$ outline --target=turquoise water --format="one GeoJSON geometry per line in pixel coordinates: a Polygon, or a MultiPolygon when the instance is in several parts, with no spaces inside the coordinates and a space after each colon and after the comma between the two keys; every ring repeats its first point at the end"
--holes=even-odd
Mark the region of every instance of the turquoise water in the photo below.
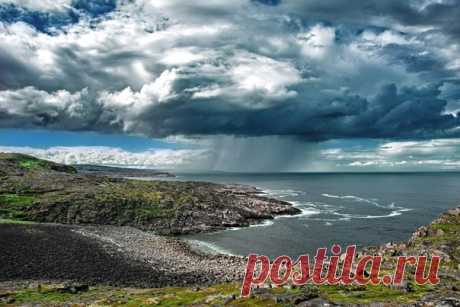
{"type": "Polygon", "coordinates": [[[255,227],[228,230],[215,233],[194,235],[187,238],[206,248],[241,255],[252,253],[264,254],[272,257],[286,254],[294,257],[306,253],[310,253],[319,247],[329,247],[336,242],[343,245],[354,244],[361,246],[376,245],[391,241],[407,240],[416,228],[430,222],[446,209],[460,205],[460,173],[364,174],[237,174],[217,173],[215,174],[178,174],[178,180],[193,180],[223,183],[235,183],[252,185],[260,188],[269,196],[291,202],[304,212],[300,215],[293,217],[281,217],[255,227]]]}

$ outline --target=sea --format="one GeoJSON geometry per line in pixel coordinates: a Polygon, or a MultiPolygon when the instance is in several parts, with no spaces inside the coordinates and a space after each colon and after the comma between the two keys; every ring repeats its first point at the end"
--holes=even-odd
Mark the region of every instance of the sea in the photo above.
{"type": "Polygon", "coordinates": [[[247,228],[234,228],[219,232],[193,235],[182,237],[194,246],[206,252],[214,252],[245,256],[252,253],[274,257],[281,255],[287,255],[294,257],[305,254],[313,254],[318,247],[330,247],[336,243],[343,246],[355,245],[359,247],[380,245],[389,242],[406,241],[417,228],[430,222],[446,210],[460,205],[460,173],[268,173],[264,174],[232,173],[179,173],[174,180],[187,181],[202,181],[220,183],[246,184],[259,188],[265,195],[289,202],[301,210],[302,214],[295,216],[282,216],[247,228]]]}

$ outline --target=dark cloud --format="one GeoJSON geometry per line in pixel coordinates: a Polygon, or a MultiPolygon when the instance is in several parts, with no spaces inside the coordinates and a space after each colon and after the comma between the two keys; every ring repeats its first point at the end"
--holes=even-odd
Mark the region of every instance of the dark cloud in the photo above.
{"type": "Polygon", "coordinates": [[[251,0],[252,2],[257,3],[261,3],[265,5],[274,6],[276,6],[280,4],[281,2],[281,0],[251,0]]]}
{"type": "Polygon", "coordinates": [[[77,10],[92,17],[97,17],[103,15],[112,11],[116,8],[116,0],[72,0],[72,7],[77,10]]]}
{"type": "Polygon", "coordinates": [[[438,4],[427,1],[301,1],[219,1],[195,3],[167,0],[149,1],[125,1],[118,7],[111,1],[73,1],[69,10],[36,11],[12,5],[0,5],[10,11],[0,16],[0,34],[2,41],[0,48],[0,127],[38,128],[136,133],[154,137],[182,135],[292,136],[303,139],[317,141],[340,138],[373,138],[416,139],[442,137],[459,137],[460,118],[455,116],[459,105],[460,71],[459,48],[456,42],[457,29],[453,17],[457,12],[458,1],[446,1],[438,4]],[[65,19],[70,14],[87,17],[78,21],[65,19]],[[60,27],[68,22],[66,27],[50,32],[51,27],[60,27]]]}
{"type": "Polygon", "coordinates": [[[43,32],[52,33],[54,28],[60,28],[69,24],[78,22],[79,16],[72,11],[66,12],[50,12],[34,11],[11,4],[0,4],[0,20],[8,23],[23,22],[32,25],[38,30],[43,32]]]}
{"type": "Polygon", "coordinates": [[[307,104],[299,97],[271,106],[255,109],[249,105],[241,105],[214,99],[192,99],[191,94],[182,94],[165,103],[153,103],[138,113],[130,113],[135,106],[119,107],[106,103],[86,92],[76,94],[64,93],[50,95],[30,88],[3,98],[16,107],[0,111],[0,116],[9,120],[0,122],[2,127],[32,127],[67,130],[82,130],[95,129],[105,131],[139,133],[154,137],[164,137],[174,135],[214,135],[219,134],[245,136],[287,135],[315,141],[340,138],[410,138],[419,139],[443,137],[460,137],[459,133],[460,119],[450,114],[443,114],[447,101],[439,97],[441,84],[418,88],[412,87],[403,87],[398,89],[395,84],[383,86],[377,96],[369,100],[358,95],[344,93],[339,96],[321,97],[319,101],[311,101],[307,104]],[[58,106],[51,104],[59,95],[64,104],[58,106]]]}
{"type": "Polygon", "coordinates": [[[8,23],[23,22],[29,24],[38,30],[52,35],[57,30],[69,25],[77,23],[82,17],[98,17],[112,11],[116,8],[116,0],[98,0],[94,1],[84,0],[73,0],[67,9],[63,10],[55,10],[45,11],[21,6],[20,3],[16,4],[10,3],[0,3],[0,21],[8,23]]]}
{"type": "Polygon", "coordinates": [[[320,20],[334,22],[344,22],[366,26],[382,24],[382,18],[387,18],[389,22],[397,22],[407,26],[429,26],[434,27],[444,33],[449,33],[454,39],[460,39],[460,26],[457,20],[460,15],[460,0],[434,1],[406,1],[392,0],[382,1],[378,0],[362,1],[332,0],[330,1],[313,0],[311,1],[287,1],[280,3],[285,12],[301,16],[305,21],[320,20]]]}

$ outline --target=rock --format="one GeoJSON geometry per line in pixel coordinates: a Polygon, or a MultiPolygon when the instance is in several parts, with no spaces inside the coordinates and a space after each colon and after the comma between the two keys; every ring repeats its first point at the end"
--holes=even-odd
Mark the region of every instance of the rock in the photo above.
{"type": "Polygon", "coordinates": [[[310,285],[306,285],[301,287],[300,286],[299,293],[294,297],[293,302],[295,304],[299,304],[302,302],[308,301],[315,298],[319,298],[320,292],[318,288],[314,286],[310,285]]]}
{"type": "Polygon", "coordinates": [[[427,236],[434,237],[441,236],[445,234],[443,230],[441,229],[437,229],[429,228],[427,232],[427,236]]]}
{"type": "Polygon", "coordinates": [[[458,207],[456,208],[450,209],[447,213],[447,214],[455,216],[460,216],[460,207],[458,207]]]}
{"type": "Polygon", "coordinates": [[[233,294],[229,296],[224,300],[223,304],[224,302],[224,305],[226,305],[235,300],[236,299],[236,295],[233,294]]]}
{"type": "Polygon", "coordinates": [[[436,304],[436,306],[445,307],[459,307],[460,305],[460,300],[459,298],[449,297],[447,298],[443,298],[440,302],[436,304]]]}
{"type": "Polygon", "coordinates": [[[409,283],[408,282],[404,280],[405,281],[403,281],[399,284],[392,284],[389,286],[392,290],[393,289],[399,290],[404,292],[408,292],[409,283]]]}
{"type": "Polygon", "coordinates": [[[144,302],[144,304],[149,305],[159,305],[161,301],[160,299],[156,297],[151,297],[153,298],[147,298],[144,302]]]}
{"type": "Polygon", "coordinates": [[[318,298],[314,298],[316,299],[308,300],[310,301],[303,302],[295,306],[306,307],[323,307],[336,306],[336,305],[326,301],[324,299],[318,298]]]}
{"type": "Polygon", "coordinates": [[[15,299],[11,294],[7,293],[0,293],[0,304],[11,304],[15,302],[15,299]]]}
{"type": "Polygon", "coordinates": [[[67,293],[76,294],[82,292],[86,292],[89,290],[89,286],[85,284],[66,284],[64,287],[58,288],[56,290],[63,293],[67,293]]]}

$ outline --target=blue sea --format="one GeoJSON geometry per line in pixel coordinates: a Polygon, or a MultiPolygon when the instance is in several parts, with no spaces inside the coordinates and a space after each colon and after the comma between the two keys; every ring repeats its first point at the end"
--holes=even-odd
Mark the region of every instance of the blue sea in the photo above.
{"type": "Polygon", "coordinates": [[[258,187],[268,196],[290,202],[302,211],[301,215],[290,217],[280,217],[253,227],[232,229],[208,234],[201,234],[184,237],[204,249],[239,255],[247,255],[251,253],[263,254],[272,257],[280,255],[288,255],[295,257],[301,254],[310,253],[320,247],[329,247],[336,242],[342,245],[354,244],[361,246],[379,245],[386,242],[407,240],[417,227],[429,223],[440,214],[450,208],[460,205],[460,173],[396,173],[310,174],[298,173],[254,174],[219,173],[207,173],[197,174],[178,174],[177,180],[185,180],[245,184],[258,187]]]}

